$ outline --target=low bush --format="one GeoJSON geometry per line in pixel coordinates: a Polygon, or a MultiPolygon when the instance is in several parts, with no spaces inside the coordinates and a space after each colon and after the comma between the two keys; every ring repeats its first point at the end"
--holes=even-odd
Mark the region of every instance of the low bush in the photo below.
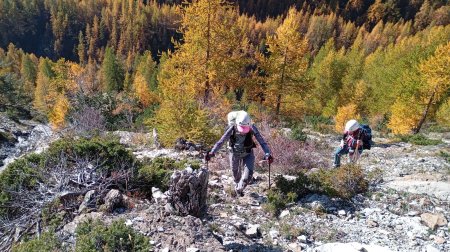
{"type": "Polygon", "coordinates": [[[188,166],[194,169],[199,169],[201,164],[197,161],[192,161],[184,160],[178,161],[174,159],[165,157],[158,157],[151,160],[144,161],[144,163],[138,170],[136,179],[135,183],[137,183],[136,187],[143,193],[148,196],[151,195],[151,187],[157,187],[163,191],[167,190],[169,185],[170,177],[172,175],[173,171],[183,169],[188,166]]]}
{"type": "Polygon", "coordinates": [[[305,126],[319,132],[324,133],[333,133],[334,131],[333,121],[330,118],[322,116],[305,116],[305,126]]]}
{"type": "Polygon", "coordinates": [[[281,192],[286,195],[291,192],[292,192],[296,193],[299,197],[303,196],[310,192],[310,190],[307,186],[311,183],[310,182],[308,178],[303,172],[299,172],[296,179],[294,180],[288,180],[284,177],[280,175],[275,178],[275,184],[276,186],[280,191],[281,192]]]}
{"type": "Polygon", "coordinates": [[[124,252],[129,251],[137,252],[142,251],[150,251],[151,247],[148,238],[138,233],[130,227],[126,226],[123,220],[114,221],[111,225],[107,226],[102,222],[97,220],[97,221],[88,220],[77,227],[76,232],[77,241],[76,239],[75,251],[79,252],[102,251],[120,251],[124,252]]]}
{"type": "Polygon", "coordinates": [[[400,140],[404,142],[408,142],[417,145],[425,145],[423,146],[430,145],[436,145],[442,143],[442,141],[440,140],[429,139],[422,134],[415,134],[411,135],[404,135],[400,136],[400,140]]]}
{"type": "MultiPolygon", "coordinates": [[[[273,156],[275,160],[272,166],[274,172],[293,175],[297,174],[301,170],[326,166],[321,156],[320,152],[322,152],[315,143],[306,141],[304,142],[294,140],[284,135],[281,131],[269,127],[268,124],[262,124],[262,127],[259,127],[261,133],[270,147],[273,156]]],[[[255,149],[254,148],[257,159],[262,159],[264,155],[263,150],[259,147],[255,149]]]]}
{"type": "Polygon", "coordinates": [[[272,213],[274,217],[275,216],[278,216],[280,213],[282,209],[284,209],[287,204],[293,202],[297,199],[297,195],[293,192],[288,192],[287,194],[283,194],[281,191],[277,190],[269,190],[267,194],[268,202],[265,206],[266,210],[272,213]]]}
{"type": "Polygon", "coordinates": [[[331,197],[338,197],[344,199],[349,199],[359,193],[365,193],[368,189],[368,181],[365,177],[365,175],[361,167],[357,165],[349,164],[336,169],[327,170],[321,169],[316,172],[307,175],[303,172],[299,172],[295,180],[288,180],[281,176],[279,176],[275,179],[276,187],[283,195],[287,195],[290,193],[294,193],[300,197],[310,193],[318,193],[327,195],[331,197]]]}
{"type": "Polygon", "coordinates": [[[57,238],[54,232],[46,232],[42,234],[40,238],[36,238],[23,242],[19,244],[13,245],[12,250],[12,252],[16,252],[49,251],[61,251],[62,249],[62,244],[57,238]]]}
{"type": "Polygon", "coordinates": [[[130,151],[126,149],[123,145],[119,143],[118,139],[110,137],[108,138],[102,138],[96,137],[91,139],[81,138],[76,140],[72,139],[61,139],[54,142],[50,145],[48,150],[46,153],[47,161],[50,162],[49,166],[54,166],[61,161],[61,158],[65,158],[69,165],[74,165],[82,160],[89,162],[94,162],[100,170],[109,172],[133,167],[133,163],[135,162],[134,157],[130,151]]]}
{"type": "Polygon", "coordinates": [[[15,215],[18,209],[9,207],[9,202],[14,199],[14,192],[26,190],[26,191],[33,190],[38,186],[38,183],[45,180],[45,176],[42,176],[41,171],[43,166],[44,156],[40,154],[32,154],[16,160],[7,166],[0,174],[0,216],[7,216],[15,215]]]}
{"type": "MultiPolygon", "coordinates": [[[[62,139],[52,143],[46,151],[40,154],[32,154],[19,159],[8,165],[0,175],[0,233],[7,234],[14,234],[16,226],[21,226],[25,230],[30,230],[35,225],[37,220],[41,219],[43,229],[58,230],[65,224],[72,220],[73,214],[78,208],[86,189],[104,192],[112,188],[117,188],[123,191],[128,190],[128,186],[137,165],[131,152],[127,150],[116,139],[82,139],[62,139]]],[[[48,250],[34,250],[38,251],[50,251],[48,250]]]]}
{"type": "Polygon", "coordinates": [[[349,199],[357,194],[366,192],[368,189],[368,182],[365,178],[365,175],[363,170],[360,166],[352,164],[344,165],[337,169],[331,170],[331,175],[329,178],[329,182],[333,188],[336,192],[338,197],[345,199],[349,199]]]}
{"type": "Polygon", "coordinates": [[[14,135],[10,134],[12,133],[4,132],[0,131],[0,144],[5,143],[12,143],[17,141],[14,136],[14,135]]]}
{"type": "Polygon", "coordinates": [[[440,151],[439,154],[439,155],[445,159],[446,161],[446,162],[450,163],[450,153],[444,151],[440,151]]]}
{"type": "Polygon", "coordinates": [[[297,125],[296,126],[292,128],[292,133],[291,131],[290,137],[294,140],[300,141],[301,142],[305,142],[307,138],[307,134],[303,132],[303,128],[301,126],[297,125]]]}

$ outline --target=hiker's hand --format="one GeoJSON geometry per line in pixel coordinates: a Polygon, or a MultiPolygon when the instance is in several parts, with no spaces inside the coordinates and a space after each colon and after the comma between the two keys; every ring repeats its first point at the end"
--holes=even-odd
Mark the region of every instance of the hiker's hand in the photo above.
{"type": "Polygon", "coordinates": [[[270,154],[266,154],[264,158],[264,160],[267,160],[269,164],[273,163],[274,159],[270,154]]]}
{"type": "Polygon", "coordinates": [[[360,146],[362,146],[362,140],[357,140],[357,144],[358,148],[360,146]]]}
{"type": "Polygon", "coordinates": [[[215,154],[211,152],[207,152],[205,155],[205,160],[207,161],[211,160],[211,158],[215,156],[215,154]]]}
{"type": "Polygon", "coordinates": [[[344,147],[344,140],[341,140],[340,145],[339,144],[340,148],[342,148],[344,147]]]}

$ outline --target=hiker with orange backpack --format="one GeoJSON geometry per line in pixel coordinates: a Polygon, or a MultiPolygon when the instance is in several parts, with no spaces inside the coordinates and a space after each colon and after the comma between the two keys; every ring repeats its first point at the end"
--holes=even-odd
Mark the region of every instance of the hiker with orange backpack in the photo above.
{"type": "Polygon", "coordinates": [[[370,149],[372,144],[372,135],[370,127],[367,125],[360,125],[356,120],[352,119],[347,122],[345,126],[345,130],[339,146],[336,150],[334,154],[334,162],[333,167],[340,167],[340,159],[342,155],[349,154],[349,158],[350,162],[356,162],[362,153],[364,149],[370,149]]]}
{"type": "Polygon", "coordinates": [[[271,164],[273,160],[270,150],[266,142],[255,125],[251,123],[251,119],[247,112],[243,111],[233,111],[228,114],[228,121],[229,125],[222,137],[220,139],[206,155],[204,160],[209,161],[227,140],[228,141],[228,145],[230,165],[232,170],[235,184],[235,190],[238,195],[242,196],[245,187],[252,182],[255,157],[253,150],[256,146],[253,140],[254,135],[256,139],[265,153],[264,159],[266,160],[271,164]],[[243,175],[240,169],[241,163],[244,167],[243,175]]]}

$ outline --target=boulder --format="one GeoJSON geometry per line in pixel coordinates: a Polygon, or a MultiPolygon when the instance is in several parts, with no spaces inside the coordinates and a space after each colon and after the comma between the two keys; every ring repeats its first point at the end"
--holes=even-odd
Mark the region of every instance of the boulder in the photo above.
{"type": "Polygon", "coordinates": [[[111,189],[107,194],[104,199],[104,205],[102,206],[102,210],[104,210],[106,212],[113,212],[114,210],[115,209],[121,207],[125,207],[125,205],[122,194],[117,190],[115,189],[111,189]]]}
{"type": "Polygon", "coordinates": [[[95,195],[95,190],[90,190],[85,194],[83,202],[80,205],[78,211],[79,212],[81,213],[82,212],[90,206],[92,206],[93,205],[92,202],[95,195]]]}
{"type": "Polygon", "coordinates": [[[445,217],[442,213],[436,214],[428,213],[424,213],[422,214],[421,215],[421,219],[424,224],[430,228],[434,230],[439,226],[444,226],[448,223],[445,217]]]}
{"type": "Polygon", "coordinates": [[[249,226],[246,231],[246,235],[251,238],[257,238],[261,236],[260,227],[259,225],[249,225],[249,226]]]}

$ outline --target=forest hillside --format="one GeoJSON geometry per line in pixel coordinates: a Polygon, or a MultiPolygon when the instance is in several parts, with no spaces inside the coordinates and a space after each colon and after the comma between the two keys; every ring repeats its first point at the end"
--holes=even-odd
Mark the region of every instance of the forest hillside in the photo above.
{"type": "Polygon", "coordinates": [[[450,4],[448,0],[229,0],[0,0],[0,251],[331,251],[449,251],[450,149],[450,4]],[[274,160],[272,166],[265,166],[270,157],[257,146],[254,180],[240,197],[233,189],[232,172],[223,149],[210,154],[212,146],[224,133],[229,111],[245,110],[266,141],[274,160]],[[345,156],[342,168],[332,169],[333,151],[340,143],[345,125],[351,118],[371,127],[374,141],[372,149],[364,149],[359,162],[348,164],[345,156]],[[189,197],[204,201],[203,216],[174,214],[174,182],[189,181],[196,184],[202,193],[188,193],[189,197]],[[191,176],[185,181],[179,176],[191,176]]]}

